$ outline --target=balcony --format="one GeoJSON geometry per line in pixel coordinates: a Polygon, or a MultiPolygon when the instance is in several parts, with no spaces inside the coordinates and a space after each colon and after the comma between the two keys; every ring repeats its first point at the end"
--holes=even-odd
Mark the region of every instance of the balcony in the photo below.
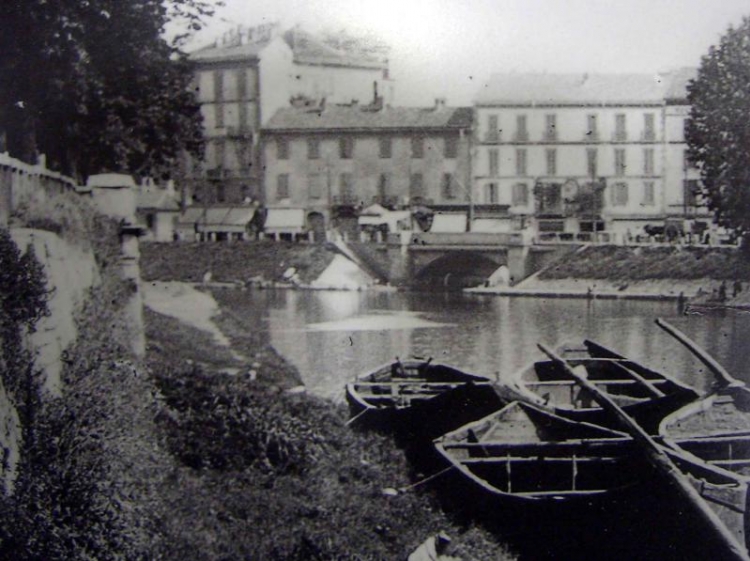
{"type": "Polygon", "coordinates": [[[351,194],[346,194],[342,195],[332,195],[332,205],[337,206],[356,206],[360,201],[355,195],[351,194]]]}
{"type": "Polygon", "coordinates": [[[496,130],[489,130],[485,135],[484,142],[490,144],[498,144],[501,140],[501,136],[500,131],[496,130]]]}

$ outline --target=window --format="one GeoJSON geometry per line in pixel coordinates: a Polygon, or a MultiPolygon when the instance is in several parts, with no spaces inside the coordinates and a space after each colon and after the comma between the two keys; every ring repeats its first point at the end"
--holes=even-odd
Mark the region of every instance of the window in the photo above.
{"type": "Polygon", "coordinates": [[[215,143],[215,161],[216,167],[220,168],[224,168],[225,164],[225,143],[223,139],[218,139],[215,143]]]}
{"type": "Polygon", "coordinates": [[[409,193],[411,198],[424,197],[424,193],[423,176],[421,173],[412,173],[410,179],[410,189],[409,193]]]}
{"type": "Polygon", "coordinates": [[[276,140],[277,154],[277,159],[281,160],[285,160],[289,158],[289,144],[287,138],[279,138],[276,140]]]}
{"type": "Polygon", "coordinates": [[[341,173],[339,179],[339,190],[342,203],[352,203],[354,196],[352,174],[350,173],[341,173]]]}
{"type": "Polygon", "coordinates": [[[626,170],[625,149],[616,149],[614,154],[615,158],[615,176],[621,177],[625,175],[626,170]]]}
{"type": "Polygon", "coordinates": [[[646,148],[643,153],[644,155],[644,167],[643,171],[645,176],[654,176],[654,149],[650,148],[646,148]]]}
{"type": "Polygon", "coordinates": [[[516,149],[516,176],[526,176],[527,172],[527,153],[526,149],[516,149]]]}
{"type": "Polygon", "coordinates": [[[392,139],[389,137],[379,137],[379,157],[382,159],[388,159],[392,157],[392,139]]]}
{"type": "Polygon", "coordinates": [[[597,165],[597,148],[590,148],[586,150],[587,164],[587,173],[591,178],[595,178],[598,172],[597,165]]]}
{"type": "Polygon", "coordinates": [[[500,134],[498,116],[496,115],[490,115],[488,118],[488,126],[486,136],[486,140],[489,142],[495,142],[499,141],[500,134]]]}
{"type": "Polygon", "coordinates": [[[586,135],[590,140],[594,141],[598,139],[597,116],[596,114],[588,114],[587,117],[587,130],[586,135]]]}
{"type": "Polygon", "coordinates": [[[528,140],[527,119],[527,115],[516,115],[516,140],[522,142],[528,140]]]}
{"type": "Polygon", "coordinates": [[[353,139],[348,137],[344,137],[339,139],[339,155],[341,159],[351,159],[353,154],[353,139]]]}
{"type": "Polygon", "coordinates": [[[215,113],[215,124],[216,128],[222,128],[225,126],[224,119],[224,103],[219,102],[214,105],[215,113]]]}
{"type": "Polygon", "coordinates": [[[557,174],[556,163],[556,149],[546,149],[546,172],[548,176],[554,176],[557,174]]]}
{"type": "Polygon", "coordinates": [[[528,185],[525,183],[519,183],[514,185],[513,184],[512,199],[512,204],[515,206],[524,206],[528,204],[528,185]]]}
{"type": "Polygon", "coordinates": [[[683,150],[683,170],[695,169],[694,165],[691,161],[689,157],[689,153],[686,149],[684,152],[683,150]]]}
{"type": "Polygon", "coordinates": [[[445,151],[444,152],[444,157],[448,159],[453,159],[457,157],[458,147],[458,138],[454,136],[445,137],[444,144],[445,151]]]}
{"type": "Polygon", "coordinates": [[[654,181],[648,181],[644,183],[644,187],[643,206],[653,206],[655,202],[654,181]]]}
{"type": "Polygon", "coordinates": [[[424,139],[421,137],[412,137],[411,142],[411,147],[412,157],[418,159],[423,158],[424,154],[424,139]]]}
{"type": "Polygon", "coordinates": [[[220,102],[224,99],[224,95],[223,90],[224,80],[223,71],[218,70],[214,72],[214,93],[215,101],[220,102]]]}
{"type": "Polygon", "coordinates": [[[318,138],[311,138],[307,140],[307,157],[312,160],[320,158],[320,142],[318,138]]]}
{"type": "Polygon", "coordinates": [[[499,153],[498,149],[491,149],[488,151],[489,163],[489,175],[493,177],[498,176],[499,172],[499,153]]]}
{"type": "Polygon", "coordinates": [[[627,139],[626,124],[626,114],[615,114],[615,141],[624,141],[627,139]]]}
{"type": "Polygon", "coordinates": [[[246,69],[242,68],[236,70],[237,92],[237,96],[239,100],[243,100],[247,98],[247,82],[246,69]]]}
{"type": "Polygon", "coordinates": [[[277,188],[276,199],[281,200],[289,198],[289,174],[279,174],[277,177],[277,188]]]}
{"type": "Polygon", "coordinates": [[[623,206],[627,205],[628,201],[628,184],[623,182],[621,182],[612,184],[611,201],[613,206],[623,206]]]}
{"type": "Polygon", "coordinates": [[[651,141],[655,140],[655,118],[653,113],[644,113],[644,141],[651,141]]]}
{"type": "Polygon", "coordinates": [[[556,114],[549,114],[545,116],[545,125],[546,123],[545,132],[545,139],[549,141],[553,141],[557,140],[556,118],[556,114]]]}
{"type": "Polygon", "coordinates": [[[225,202],[226,200],[226,187],[224,183],[220,182],[216,184],[216,198],[217,202],[225,202]]]}
{"type": "Polygon", "coordinates": [[[456,193],[454,188],[453,175],[450,173],[444,173],[442,177],[442,195],[444,199],[456,199],[456,193]]]}
{"type": "Polygon", "coordinates": [[[488,183],[485,187],[485,199],[486,203],[491,204],[498,204],[498,187],[496,183],[488,183]]]}
{"type": "Polygon", "coordinates": [[[309,197],[312,199],[318,199],[322,197],[323,187],[323,177],[319,174],[310,174],[308,177],[308,187],[309,197]]]}
{"type": "Polygon", "coordinates": [[[387,173],[381,173],[379,177],[378,186],[378,195],[381,203],[385,203],[389,193],[390,189],[391,176],[387,173]]]}

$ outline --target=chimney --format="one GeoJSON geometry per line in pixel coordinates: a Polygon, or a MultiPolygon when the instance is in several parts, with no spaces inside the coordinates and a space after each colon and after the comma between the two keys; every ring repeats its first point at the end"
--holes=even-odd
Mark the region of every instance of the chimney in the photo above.
{"type": "Polygon", "coordinates": [[[444,109],[446,106],[446,99],[444,98],[436,98],[435,101],[435,105],[434,109],[437,110],[444,109]]]}

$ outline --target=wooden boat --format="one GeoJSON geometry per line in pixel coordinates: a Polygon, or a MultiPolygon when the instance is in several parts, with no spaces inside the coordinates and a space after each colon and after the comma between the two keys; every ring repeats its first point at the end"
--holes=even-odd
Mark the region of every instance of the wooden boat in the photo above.
{"type": "Polygon", "coordinates": [[[708,463],[695,462],[692,455],[678,449],[672,450],[660,444],[608,394],[574,368],[574,365],[540,344],[540,349],[558,366],[591,395],[602,408],[618,422],[619,426],[629,434],[647,461],[682,500],[687,513],[692,517],[693,527],[701,533],[698,543],[711,543],[711,556],[717,558],[750,561],[748,554],[748,531],[750,520],[748,514],[747,495],[748,491],[747,482],[708,463]]]}
{"type": "Polygon", "coordinates": [[[664,419],[659,428],[659,434],[665,443],[690,455],[695,461],[731,472],[750,483],[750,391],[743,382],[733,377],[701,348],[676,328],[661,320],[657,320],[658,324],[674,336],[701,360],[716,377],[714,391],[707,396],[676,411],[664,419]]]}
{"type": "Polygon", "coordinates": [[[484,418],[461,427],[435,440],[435,446],[441,456],[481,492],[499,501],[505,508],[509,503],[556,502],[580,499],[590,501],[593,496],[602,495],[637,484],[642,478],[645,465],[634,452],[634,441],[624,433],[586,423],[572,421],[527,402],[513,402],[500,410],[484,418]]]}
{"type": "Polygon", "coordinates": [[[454,367],[428,360],[417,359],[401,361],[397,359],[392,363],[386,364],[346,385],[346,397],[350,411],[350,425],[396,432],[407,437],[425,436],[428,440],[498,409],[505,403],[497,393],[489,379],[462,371],[454,367]]]}
{"type": "MultiPolygon", "coordinates": [[[[656,432],[661,421],[665,416],[699,398],[699,394],[692,388],[667,375],[652,370],[587,339],[582,346],[564,345],[556,351],[571,367],[585,373],[588,379],[609,396],[652,435],[656,432]]],[[[581,422],[587,422],[615,429],[616,421],[597,404],[589,393],[568,376],[553,360],[537,361],[518,372],[499,391],[508,401],[519,400],[534,403],[564,417],[581,422]]]]}

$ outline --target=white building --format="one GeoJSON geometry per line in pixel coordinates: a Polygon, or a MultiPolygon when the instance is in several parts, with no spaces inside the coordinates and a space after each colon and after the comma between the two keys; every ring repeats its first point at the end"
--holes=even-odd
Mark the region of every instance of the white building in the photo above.
{"type": "Polygon", "coordinates": [[[495,74],[475,99],[475,155],[472,167],[474,199],[481,203],[507,205],[506,229],[532,225],[541,233],[553,233],[586,239],[593,232],[607,232],[622,236],[642,234],[645,226],[664,227],[668,219],[707,216],[686,193],[686,186],[699,175],[685,166],[684,120],[687,116],[686,87],[691,71],[681,71],[669,75],[625,74],[588,75],[558,74],[495,74]]]}

